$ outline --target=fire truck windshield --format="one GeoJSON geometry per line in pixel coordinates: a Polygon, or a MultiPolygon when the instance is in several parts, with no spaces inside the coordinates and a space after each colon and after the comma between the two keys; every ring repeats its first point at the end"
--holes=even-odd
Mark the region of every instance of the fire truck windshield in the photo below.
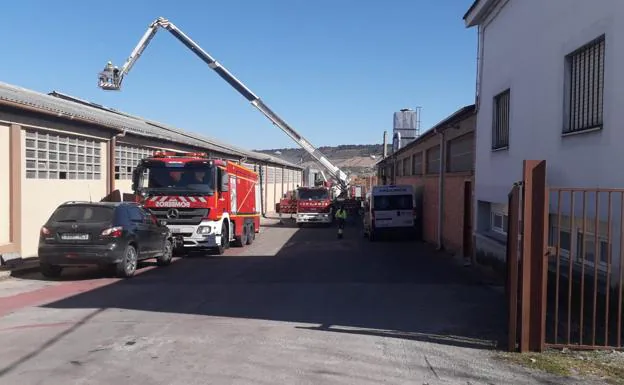
{"type": "Polygon", "coordinates": [[[326,189],[298,189],[298,200],[326,200],[330,199],[329,196],[329,191],[326,189]]]}
{"type": "Polygon", "coordinates": [[[194,165],[190,164],[186,164],[180,167],[171,167],[164,164],[162,165],[148,165],[144,166],[144,170],[142,184],[147,189],[155,192],[166,190],[182,191],[192,193],[198,193],[208,195],[213,195],[215,188],[215,177],[214,168],[205,164],[194,165]]]}

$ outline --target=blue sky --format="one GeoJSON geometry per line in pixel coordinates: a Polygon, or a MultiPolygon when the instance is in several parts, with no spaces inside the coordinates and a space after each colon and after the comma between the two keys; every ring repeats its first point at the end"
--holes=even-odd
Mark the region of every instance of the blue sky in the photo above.
{"type": "Polygon", "coordinates": [[[346,144],[381,143],[383,130],[392,131],[392,113],[406,107],[422,106],[422,130],[427,129],[462,106],[473,103],[476,65],[476,31],[464,27],[462,17],[473,0],[278,0],[180,1],[142,0],[122,2],[20,0],[2,5],[4,38],[0,40],[0,81],[43,92],[56,90],[252,149],[296,147],[295,143],[165,30],[160,31],[126,78],[122,92],[105,92],[96,87],[97,74],[109,59],[121,66],[152,20],[159,16],[168,18],[234,74],[276,112],[316,146],[346,144]]]}

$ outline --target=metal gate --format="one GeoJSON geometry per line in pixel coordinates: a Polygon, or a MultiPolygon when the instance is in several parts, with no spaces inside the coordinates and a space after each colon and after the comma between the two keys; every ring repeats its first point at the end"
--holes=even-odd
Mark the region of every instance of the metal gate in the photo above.
{"type": "Polygon", "coordinates": [[[546,161],[524,160],[523,179],[512,187],[508,199],[507,284],[509,338],[508,345],[509,351],[542,351],[547,347],[581,349],[624,349],[623,328],[624,272],[623,254],[624,248],[624,189],[605,189],[555,188],[546,186],[546,161]]]}

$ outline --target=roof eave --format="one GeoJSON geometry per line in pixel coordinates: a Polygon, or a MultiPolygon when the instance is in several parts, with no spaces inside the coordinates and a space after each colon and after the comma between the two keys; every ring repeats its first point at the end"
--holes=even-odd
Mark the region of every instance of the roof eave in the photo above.
{"type": "Polygon", "coordinates": [[[490,12],[492,8],[499,0],[475,0],[475,1],[466,13],[463,18],[465,22],[465,27],[470,28],[479,25],[486,18],[490,12]]]}

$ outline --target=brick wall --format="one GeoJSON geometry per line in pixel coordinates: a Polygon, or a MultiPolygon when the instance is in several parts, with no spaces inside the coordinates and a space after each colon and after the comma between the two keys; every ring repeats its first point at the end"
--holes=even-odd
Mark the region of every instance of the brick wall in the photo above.
{"type": "Polygon", "coordinates": [[[437,243],[438,221],[439,198],[438,194],[439,188],[439,179],[435,176],[398,176],[396,184],[408,184],[415,187],[424,186],[423,203],[423,240],[429,243],[437,243]]]}
{"type": "Polygon", "coordinates": [[[438,241],[439,181],[439,162],[442,162],[445,170],[444,179],[444,211],[442,215],[442,246],[447,250],[457,254],[464,254],[463,246],[464,222],[464,189],[466,180],[473,182],[474,158],[474,141],[475,115],[473,114],[453,123],[440,128],[444,133],[444,151],[436,157],[435,152],[427,152],[440,146],[441,137],[433,130],[429,130],[408,146],[391,155],[379,165],[378,170],[385,170],[387,178],[387,184],[409,184],[415,187],[423,186],[423,241],[437,245],[438,241]]]}

